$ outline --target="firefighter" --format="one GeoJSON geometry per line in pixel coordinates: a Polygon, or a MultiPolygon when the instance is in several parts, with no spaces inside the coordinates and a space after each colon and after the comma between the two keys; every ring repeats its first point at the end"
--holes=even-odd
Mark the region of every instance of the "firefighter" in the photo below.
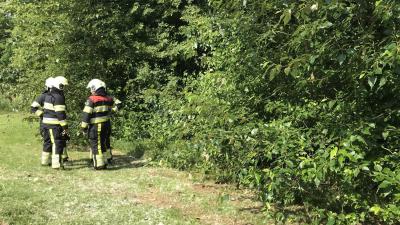
{"type": "Polygon", "coordinates": [[[91,92],[91,96],[87,100],[83,112],[81,127],[83,132],[88,134],[91,147],[91,156],[93,163],[94,169],[106,169],[107,163],[111,163],[112,158],[112,154],[110,142],[111,128],[111,124],[110,119],[112,111],[117,111],[117,104],[119,101],[107,95],[106,88],[106,84],[102,81],[98,79],[93,79],[88,83],[87,87],[91,92]]]}
{"type": "MultiPolygon", "coordinates": [[[[43,149],[47,146],[51,146],[51,141],[49,137],[44,138],[46,137],[42,134],[44,134],[43,117],[43,109],[45,97],[50,91],[53,86],[54,78],[50,77],[46,79],[45,84],[45,90],[41,95],[37,97],[33,103],[31,105],[31,113],[33,113],[37,116],[39,117],[40,123],[39,130],[44,142],[43,144],[44,148],[43,149]]],[[[48,152],[42,151],[41,162],[42,166],[51,165],[50,158],[48,154],[48,152]]],[[[67,152],[65,148],[65,150],[63,153],[62,158],[63,162],[67,162],[69,157],[67,152]]]]}
{"type": "MultiPolygon", "coordinates": [[[[44,138],[43,131],[44,133],[43,121],[42,123],[43,117],[43,109],[44,101],[46,96],[49,92],[53,85],[53,83],[54,77],[50,77],[46,79],[45,84],[46,89],[45,90],[41,95],[37,97],[33,103],[31,105],[31,113],[35,113],[34,114],[39,117],[40,126],[39,127],[40,134],[43,138],[43,142],[44,142],[43,146],[46,146],[50,144],[50,139],[48,138],[44,138]]],[[[50,158],[48,154],[48,153],[43,150],[41,158],[41,164],[44,165],[51,165],[50,158]]]]}
{"type": "Polygon", "coordinates": [[[68,81],[65,77],[59,76],[54,78],[53,82],[53,86],[50,91],[45,97],[44,102],[43,126],[44,128],[43,133],[44,139],[48,139],[51,141],[45,145],[43,150],[45,157],[49,160],[51,155],[51,164],[52,168],[57,169],[63,168],[63,162],[61,156],[66,145],[66,139],[69,138],[65,104],[64,89],[68,84],[68,81]]]}

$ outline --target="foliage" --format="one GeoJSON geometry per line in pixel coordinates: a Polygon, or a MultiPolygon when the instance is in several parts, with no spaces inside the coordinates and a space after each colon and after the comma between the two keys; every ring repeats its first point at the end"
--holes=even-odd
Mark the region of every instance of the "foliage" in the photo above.
{"type": "Polygon", "coordinates": [[[200,66],[204,68],[200,77],[187,86],[180,95],[173,94],[177,91],[164,89],[159,98],[160,109],[151,133],[156,144],[153,156],[169,165],[184,169],[195,168],[215,175],[222,181],[234,181],[240,184],[259,188],[263,201],[283,206],[302,204],[309,208],[310,220],[316,223],[374,223],[380,221],[395,224],[399,217],[398,198],[399,193],[398,142],[398,105],[395,98],[399,93],[399,44],[398,27],[399,5],[392,1],[329,2],[267,1],[249,2],[241,4],[222,4],[218,1],[210,2],[210,6],[188,6],[182,16],[189,24],[180,30],[187,38],[183,46],[194,46],[202,51],[200,66]]]}

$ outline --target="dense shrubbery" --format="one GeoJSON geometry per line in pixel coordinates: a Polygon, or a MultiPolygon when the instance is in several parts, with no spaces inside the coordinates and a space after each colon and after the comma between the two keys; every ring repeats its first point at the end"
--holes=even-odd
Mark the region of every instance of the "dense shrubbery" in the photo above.
{"type": "MultiPolygon", "coordinates": [[[[195,3],[183,1],[90,1],[86,3],[72,0],[62,1],[3,1],[2,15],[7,15],[0,20],[0,60],[1,82],[17,80],[27,93],[38,90],[46,76],[56,74],[67,75],[74,85],[67,94],[72,118],[77,119],[85,94],[84,85],[90,78],[99,77],[107,81],[112,92],[124,101],[124,107],[116,123],[116,137],[134,143],[133,148],[144,148],[151,159],[162,164],[183,169],[193,169],[209,174],[221,182],[234,182],[242,186],[257,188],[267,208],[273,202],[277,208],[298,204],[304,205],[308,215],[306,219],[315,223],[397,223],[400,217],[399,121],[400,117],[399,104],[395,97],[399,95],[400,61],[400,4],[394,1],[199,1],[195,3]]],[[[277,220],[285,215],[277,213],[277,220]]]]}

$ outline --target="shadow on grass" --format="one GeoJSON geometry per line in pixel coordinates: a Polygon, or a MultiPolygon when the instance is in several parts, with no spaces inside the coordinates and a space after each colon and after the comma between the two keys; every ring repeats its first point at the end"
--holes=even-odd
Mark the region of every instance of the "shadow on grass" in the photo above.
{"type": "Polygon", "coordinates": [[[91,163],[89,158],[84,158],[86,159],[71,160],[67,162],[64,162],[64,170],[77,170],[86,168],[90,168],[91,167],[91,163]]]}
{"type": "Polygon", "coordinates": [[[107,170],[117,170],[122,169],[137,168],[142,167],[146,165],[146,162],[143,160],[139,160],[136,158],[132,156],[128,155],[116,155],[114,156],[113,157],[113,162],[109,165],[108,166],[107,170]]]}
{"type": "Polygon", "coordinates": [[[254,206],[256,207],[252,207],[240,208],[239,211],[244,212],[244,211],[249,212],[253,214],[259,214],[263,212],[264,208],[263,206],[254,206]]]}
{"type": "MultiPolygon", "coordinates": [[[[142,167],[146,165],[146,162],[143,160],[139,160],[132,156],[126,155],[115,155],[114,154],[112,163],[107,165],[107,170],[116,170],[133,168],[137,168],[142,167]]],[[[93,168],[92,161],[88,158],[82,158],[84,159],[80,159],[74,160],[64,163],[65,166],[65,170],[74,170],[88,168],[93,168]]]]}

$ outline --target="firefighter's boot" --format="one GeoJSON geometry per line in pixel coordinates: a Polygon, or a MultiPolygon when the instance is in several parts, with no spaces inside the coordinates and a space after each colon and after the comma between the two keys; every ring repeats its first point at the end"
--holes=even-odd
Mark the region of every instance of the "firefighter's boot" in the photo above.
{"type": "Polygon", "coordinates": [[[42,151],[41,158],[41,165],[44,166],[50,166],[51,164],[51,154],[50,152],[46,152],[42,151]]]}

